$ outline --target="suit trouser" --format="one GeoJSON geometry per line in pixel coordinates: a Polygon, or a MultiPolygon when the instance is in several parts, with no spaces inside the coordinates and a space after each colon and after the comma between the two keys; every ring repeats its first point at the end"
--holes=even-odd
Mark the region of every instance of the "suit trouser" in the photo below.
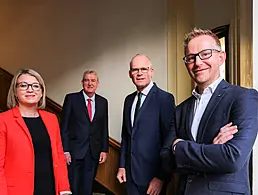
{"type": "MultiPolygon", "coordinates": [[[[126,180],[127,178],[126,187],[126,191],[127,195],[147,195],[147,191],[149,186],[148,185],[146,186],[142,186],[138,185],[134,182],[132,178],[131,171],[127,171],[126,178],[127,176],[126,180]]],[[[163,187],[160,193],[160,195],[166,195],[166,192],[167,184],[168,183],[164,182],[163,187]]]]}
{"type": "Polygon", "coordinates": [[[73,195],[92,195],[93,191],[93,185],[97,170],[98,164],[98,160],[92,158],[92,157],[89,150],[86,155],[83,159],[72,159],[72,162],[69,168],[70,168],[69,173],[69,178],[73,195]]]}

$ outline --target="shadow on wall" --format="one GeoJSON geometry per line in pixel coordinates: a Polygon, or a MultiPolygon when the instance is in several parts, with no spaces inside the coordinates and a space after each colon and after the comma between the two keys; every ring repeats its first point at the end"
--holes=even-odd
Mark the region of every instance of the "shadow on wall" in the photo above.
{"type": "Polygon", "coordinates": [[[110,116],[110,136],[120,141],[121,117],[124,97],[129,93],[135,89],[128,76],[128,67],[131,57],[137,53],[146,53],[151,57],[154,68],[157,67],[154,79],[160,87],[166,89],[167,83],[167,78],[163,76],[167,74],[166,0],[145,0],[117,1],[115,0],[103,1],[80,0],[72,1],[65,0],[61,1],[36,1],[27,0],[20,2],[5,1],[5,5],[1,4],[0,9],[0,65],[10,73],[15,74],[18,69],[24,67],[32,68],[39,72],[43,77],[47,87],[47,96],[62,106],[65,93],[81,90],[81,86],[80,82],[83,72],[87,69],[93,69],[97,71],[100,77],[100,85],[97,92],[105,97],[109,100],[110,116]]]}

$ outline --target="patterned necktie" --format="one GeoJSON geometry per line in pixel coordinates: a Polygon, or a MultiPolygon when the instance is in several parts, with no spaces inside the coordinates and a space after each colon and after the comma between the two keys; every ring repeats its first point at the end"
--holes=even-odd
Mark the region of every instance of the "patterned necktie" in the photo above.
{"type": "Polygon", "coordinates": [[[134,124],[136,120],[136,118],[140,109],[141,104],[141,100],[142,94],[140,91],[137,95],[138,97],[137,103],[135,108],[134,119],[134,124]]]}
{"type": "Polygon", "coordinates": [[[88,104],[87,108],[90,120],[91,122],[92,120],[92,106],[91,99],[87,99],[88,104]]]}

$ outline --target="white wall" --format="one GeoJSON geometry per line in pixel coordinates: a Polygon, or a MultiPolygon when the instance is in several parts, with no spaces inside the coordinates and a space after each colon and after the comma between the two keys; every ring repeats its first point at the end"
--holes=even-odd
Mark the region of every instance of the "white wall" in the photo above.
{"type": "Polygon", "coordinates": [[[56,102],[62,105],[65,93],[81,90],[81,86],[80,82],[83,72],[87,69],[93,69],[98,72],[100,79],[100,86],[97,92],[106,97],[109,101],[110,129],[110,136],[120,141],[121,120],[123,101],[126,95],[134,91],[134,87],[131,82],[128,76],[128,65],[132,56],[138,53],[146,53],[152,60],[155,71],[154,81],[161,87],[167,89],[167,48],[166,17],[166,0],[141,0],[119,1],[111,0],[107,1],[93,0],[95,1],[87,0],[81,1],[77,0],[71,1],[66,0],[60,1],[55,0],[51,1],[32,1],[28,0],[20,1],[6,1],[0,0],[0,66],[14,74],[19,68],[24,67],[33,68],[42,74],[47,86],[47,95],[56,102]]]}
{"type": "Polygon", "coordinates": [[[233,16],[233,9],[234,1],[236,0],[218,0],[214,1],[210,0],[209,1],[205,0],[194,0],[194,10],[195,10],[194,14],[195,22],[195,26],[200,28],[207,29],[212,29],[223,25],[230,24],[233,16]]]}

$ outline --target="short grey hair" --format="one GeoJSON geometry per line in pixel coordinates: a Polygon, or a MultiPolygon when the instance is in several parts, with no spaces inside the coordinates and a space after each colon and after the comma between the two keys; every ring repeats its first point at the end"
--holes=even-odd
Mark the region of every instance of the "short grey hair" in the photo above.
{"type": "Polygon", "coordinates": [[[96,71],[92,70],[86,70],[83,74],[82,81],[84,81],[85,75],[90,74],[95,74],[97,78],[98,82],[99,80],[98,75],[96,71]]]}

